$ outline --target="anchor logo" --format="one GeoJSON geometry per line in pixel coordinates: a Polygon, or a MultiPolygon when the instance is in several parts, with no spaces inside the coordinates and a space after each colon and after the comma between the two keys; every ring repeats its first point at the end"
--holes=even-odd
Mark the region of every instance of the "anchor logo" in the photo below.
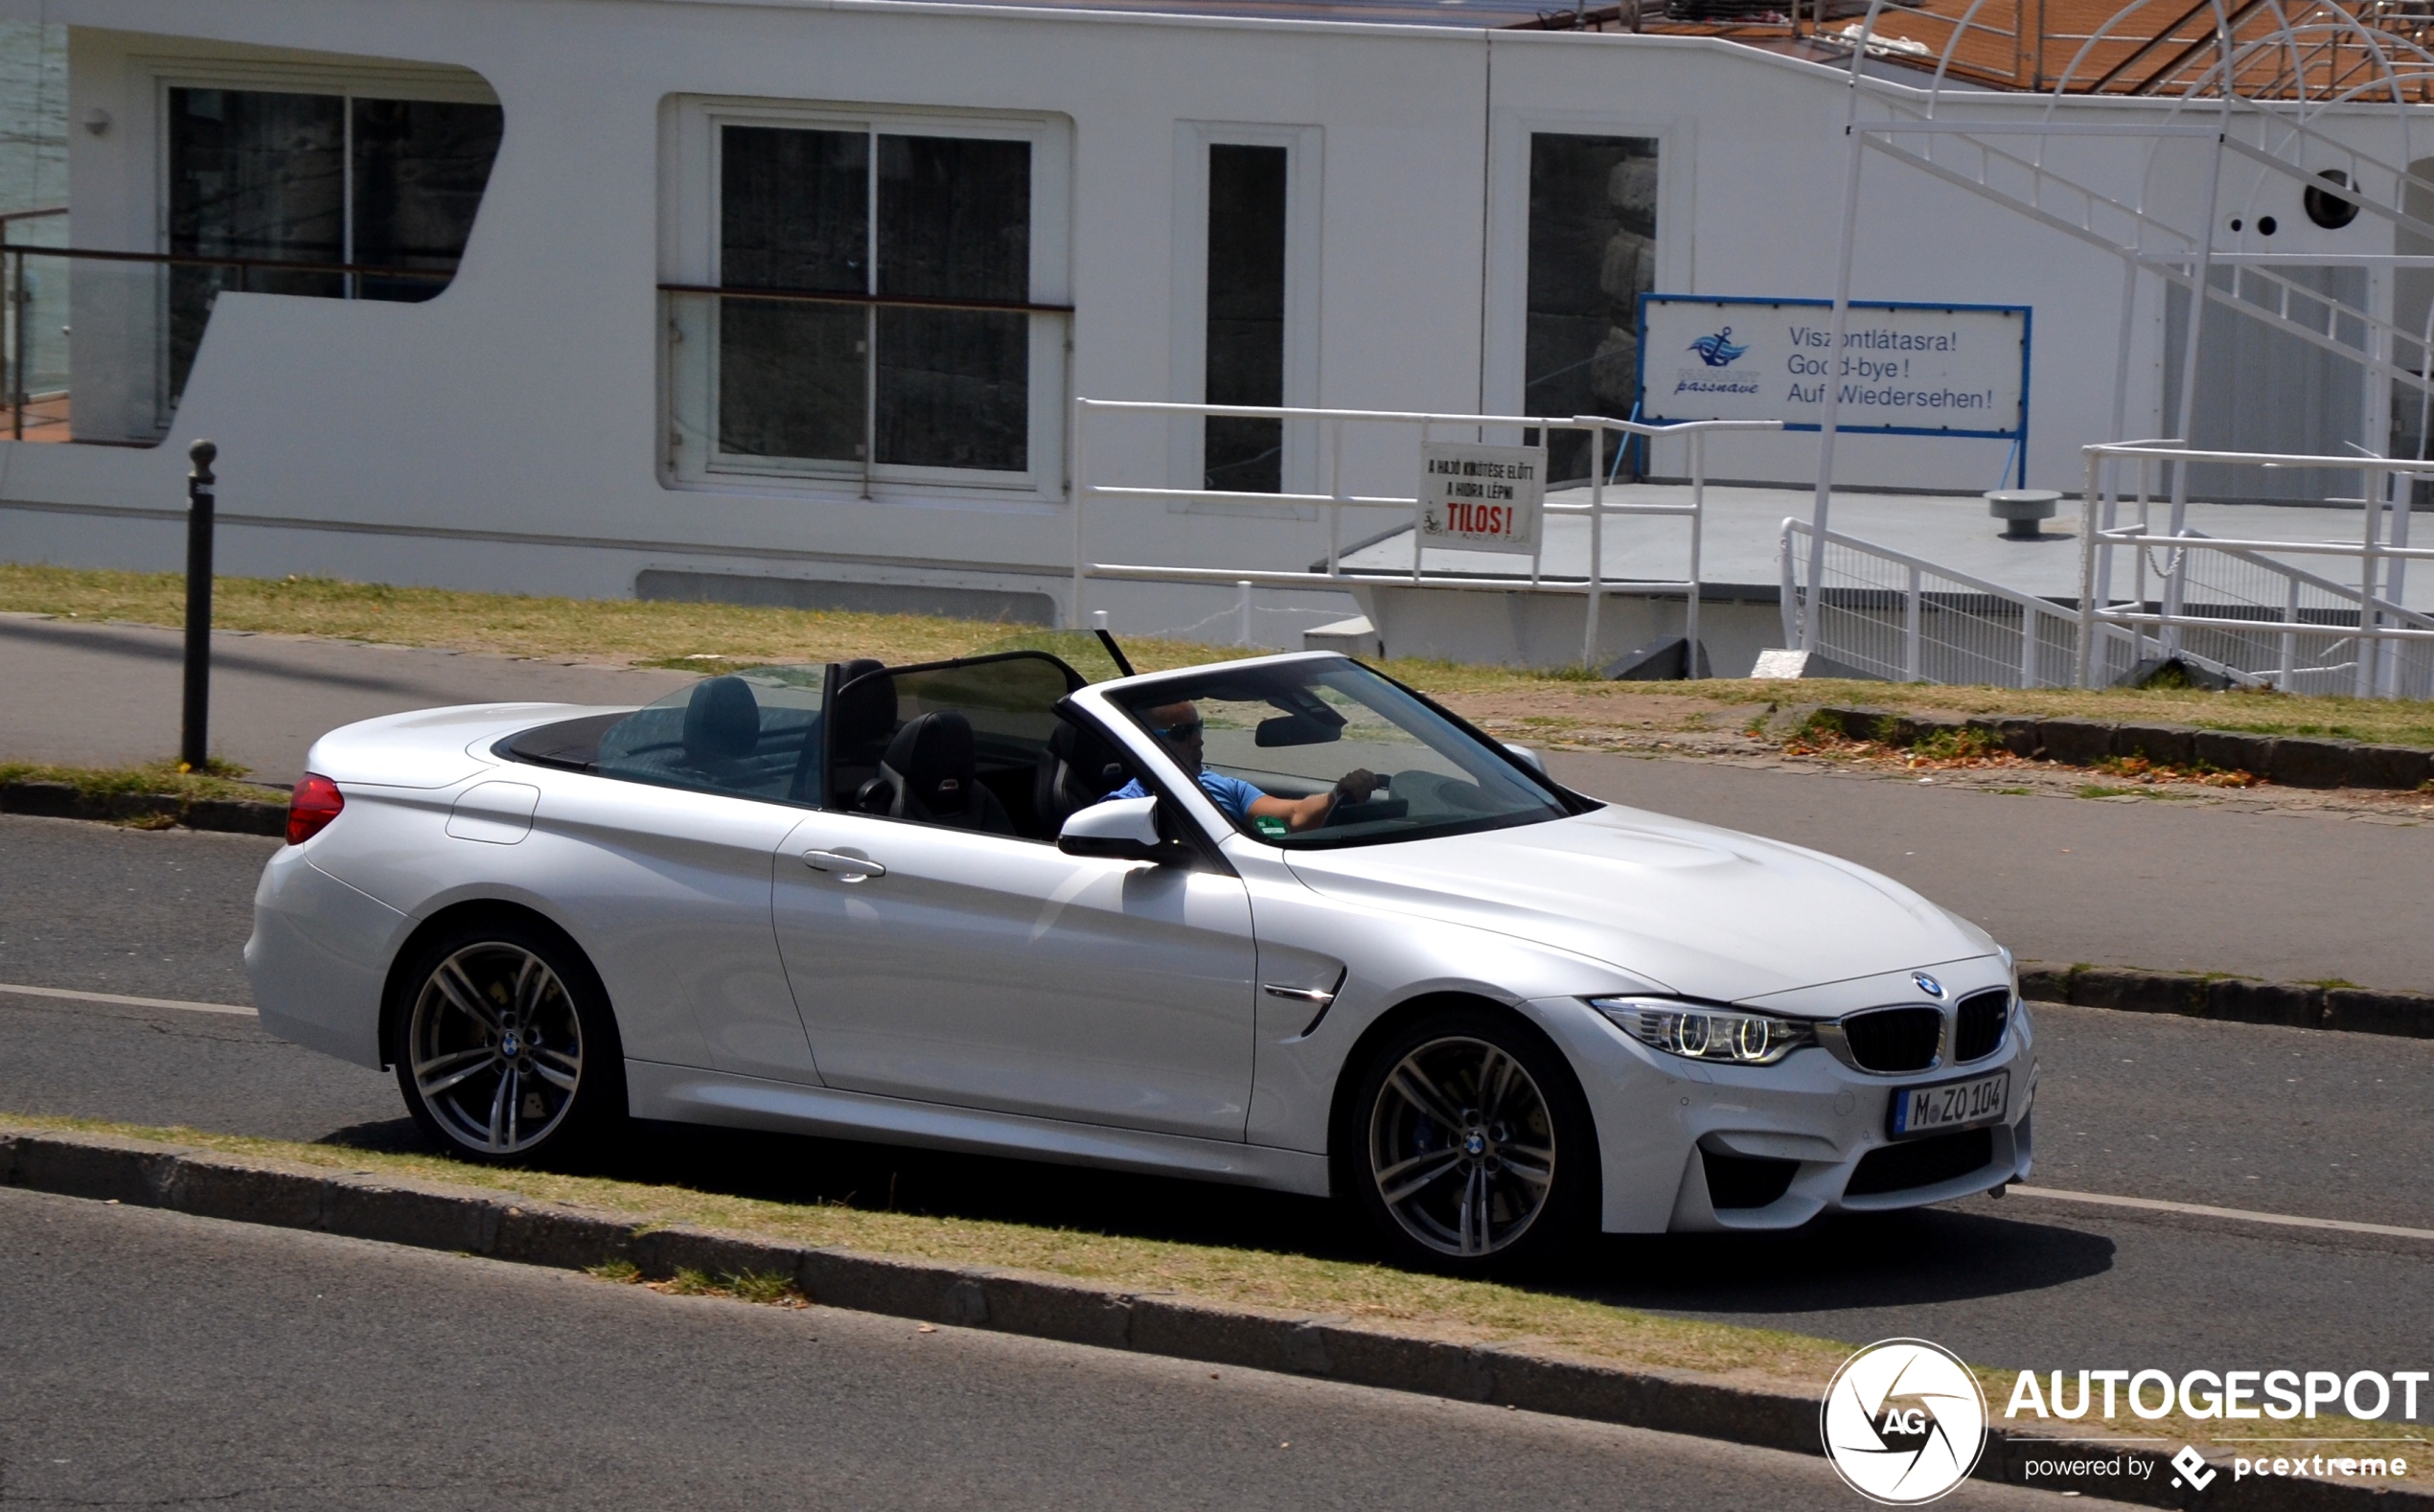
{"type": "Polygon", "coordinates": [[[1688,349],[1698,354],[1705,364],[1711,367],[1726,366],[1747,352],[1748,346],[1731,343],[1732,327],[1727,326],[1715,332],[1693,341],[1688,349]]]}

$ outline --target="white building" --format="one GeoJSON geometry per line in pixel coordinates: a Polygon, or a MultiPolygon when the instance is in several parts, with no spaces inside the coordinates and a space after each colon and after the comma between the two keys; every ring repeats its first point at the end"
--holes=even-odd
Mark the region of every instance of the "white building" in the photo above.
{"type": "MultiPolygon", "coordinates": [[[[1373,13],[1463,24],[1156,14],[868,0],[4,0],[20,126],[0,174],[10,210],[68,209],[9,223],[9,243],[141,257],[26,256],[18,440],[0,440],[0,557],[156,569],[176,564],[188,441],[220,447],[221,568],[613,598],[647,591],[1041,618],[1061,615],[1071,567],[1072,396],[1496,413],[1629,413],[1634,292],[1829,296],[1844,190],[1848,68],[1712,36],[1510,29],[1511,13],[1417,6],[1373,13]]],[[[2032,307],[2028,481],[2072,490],[2084,442],[2170,431],[2176,305],[2149,272],[2124,323],[2121,259],[1925,172],[1872,160],[1862,184],[1853,296],[2032,307]],[[2126,413],[2115,419],[2116,355],[2128,330],[2126,413]]],[[[2236,322],[2209,338],[2197,439],[2296,450],[2416,443],[2415,419],[2340,357],[2236,322]]],[[[1093,424],[1092,477],[1257,491],[1323,488],[1305,427],[1159,420],[1093,424]]],[[[1091,505],[1092,552],[1109,560],[1298,569],[1327,550],[1315,512],[1251,504],[1091,505]]],[[[2226,245],[2341,256],[2395,250],[2389,218],[2318,225],[2286,174],[2232,158],[2218,192],[2226,245]]],[[[2205,145],[2088,135],[2046,140],[2046,161],[2124,202],[2203,223],[2205,145]]],[[[2004,482],[2008,443],[1846,434],[1836,473],[1844,486],[1974,493],[2004,482]]],[[[1719,439],[1711,475],[1800,485],[1815,475],[1813,433],[1719,439]]],[[[1224,591],[1113,584],[1092,591],[1122,630],[1171,630],[1221,608],[1224,591]]],[[[2412,273],[2333,266],[2327,289],[2404,324],[2424,317],[2412,273]]],[[[1377,434],[1346,454],[1353,492],[1411,493],[1411,438],[1377,434]]],[[[2318,118],[2328,168],[2345,132],[2393,132],[2391,105],[2318,118]]],[[[1991,90],[1969,97],[1976,115],[2036,118],[2052,97],[1991,90]]],[[[2169,113],[2169,101],[2070,98],[2069,119],[2169,113]]],[[[1883,69],[1881,98],[1924,99],[1925,75],[1883,69]]],[[[1678,474],[1683,459],[1661,445],[1647,470],[1678,474]]]]}

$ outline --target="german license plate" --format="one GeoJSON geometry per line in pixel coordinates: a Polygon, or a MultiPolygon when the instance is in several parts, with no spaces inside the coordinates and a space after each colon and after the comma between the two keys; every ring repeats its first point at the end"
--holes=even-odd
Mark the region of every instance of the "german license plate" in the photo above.
{"type": "Polygon", "coordinates": [[[1927,1086],[1897,1088],[1893,1094],[1889,1113],[1889,1134],[1894,1139],[2002,1122],[2008,1107],[2009,1070],[1970,1079],[1927,1086]]]}

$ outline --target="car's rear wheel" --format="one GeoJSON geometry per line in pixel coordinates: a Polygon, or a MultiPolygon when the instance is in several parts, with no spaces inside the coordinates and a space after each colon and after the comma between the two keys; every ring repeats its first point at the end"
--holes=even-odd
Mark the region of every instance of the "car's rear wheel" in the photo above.
{"type": "Polygon", "coordinates": [[[1482,1009],[1455,1008],[1413,1021],[1374,1046],[1339,1132],[1340,1176],[1384,1236],[1407,1257],[1439,1270],[1477,1272],[1540,1264],[1566,1251],[1594,1215],[1598,1178],[1592,1121],[1570,1069],[1543,1037],[1505,1016],[1482,1009]]]}
{"type": "Polygon", "coordinates": [[[560,1157],[589,1144],[625,1111],[621,1052],[606,998],[587,961],[564,938],[526,921],[508,918],[459,927],[423,945],[401,977],[392,1055],[408,1109],[425,1133],[454,1152],[481,1160],[517,1162],[560,1157]]]}

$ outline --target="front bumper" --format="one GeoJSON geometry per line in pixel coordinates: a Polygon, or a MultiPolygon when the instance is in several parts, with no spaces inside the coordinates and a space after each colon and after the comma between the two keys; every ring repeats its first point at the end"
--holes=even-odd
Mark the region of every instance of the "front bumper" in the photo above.
{"type": "Polygon", "coordinates": [[[2015,1003],[2002,1046],[1980,1060],[1912,1074],[1873,1074],[1849,1068],[1820,1047],[1799,1049],[1774,1066],[1739,1066],[1695,1062],[1656,1051],[1632,1040],[1588,1004],[1567,999],[1533,1004],[1578,1067],[1598,1132],[1603,1182],[1602,1226],[1609,1232],[1769,1230],[1796,1227],[1826,1212],[1905,1209],[1983,1191],[2030,1175],[2032,1153],[2031,1118],[2037,1074],[2033,1031],[2025,1008],[2015,1003]],[[1889,1106],[1896,1088],[1969,1079],[2008,1069],[2011,1079],[2003,1121],[1973,1131],[1893,1140],[1887,1134],[1889,1106]]]}

